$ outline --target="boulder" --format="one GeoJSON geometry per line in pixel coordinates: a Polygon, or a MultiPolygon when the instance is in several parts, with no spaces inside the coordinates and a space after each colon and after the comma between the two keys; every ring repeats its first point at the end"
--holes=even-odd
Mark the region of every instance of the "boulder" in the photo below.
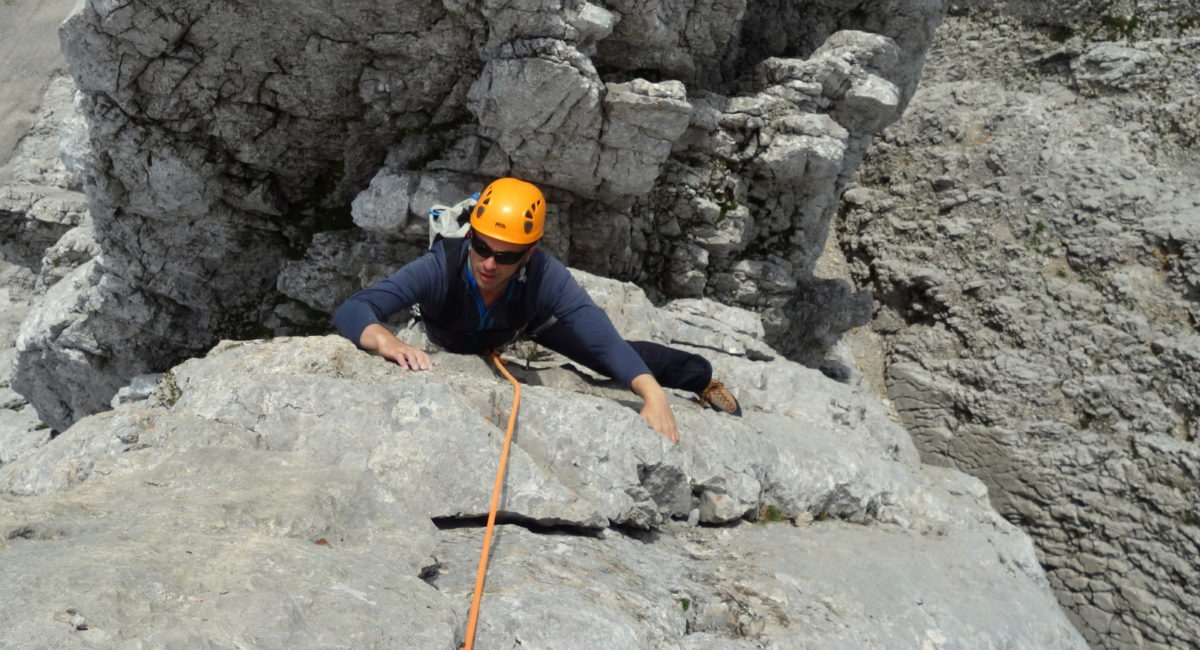
{"type": "MultiPolygon", "coordinates": [[[[695,302],[659,312],[627,285],[580,276],[622,327],[659,340],[670,330],[677,344],[703,351],[742,401],[742,418],[698,407],[696,396],[671,392],[683,439],[674,447],[639,418],[632,394],[568,365],[517,349],[506,354],[508,367],[525,381],[477,632],[480,644],[562,648],[656,647],[691,648],[846,646],[1084,646],[1053,600],[1028,538],[989,508],[983,484],[958,472],[921,465],[907,436],[869,395],[787,360],[759,344],[752,360],[743,342],[762,327],[746,312],[704,318],[695,302]]],[[[49,443],[0,469],[0,551],[7,559],[0,607],[15,624],[0,631],[3,645],[79,647],[133,642],[185,645],[325,646],[451,648],[461,644],[511,389],[481,358],[434,352],[435,370],[416,374],[358,350],[343,338],[328,336],[225,343],[161,376],[153,396],[87,417],[49,443]]]]}

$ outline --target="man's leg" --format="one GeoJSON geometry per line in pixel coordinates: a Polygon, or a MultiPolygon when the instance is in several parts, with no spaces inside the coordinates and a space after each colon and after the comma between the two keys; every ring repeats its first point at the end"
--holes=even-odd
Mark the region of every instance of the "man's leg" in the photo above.
{"type": "Polygon", "coordinates": [[[699,355],[672,348],[664,345],[646,341],[628,341],[631,346],[648,366],[655,378],[663,387],[680,389],[700,393],[708,386],[712,377],[712,366],[708,361],[699,355]]]}
{"type": "MultiPolygon", "coordinates": [[[[665,388],[672,388],[701,393],[708,387],[712,376],[712,365],[701,356],[647,341],[630,341],[630,345],[644,361],[654,377],[665,388]]],[[[579,342],[564,325],[556,324],[539,333],[532,339],[538,344],[557,352],[603,376],[609,376],[609,372],[598,359],[579,342]]]]}

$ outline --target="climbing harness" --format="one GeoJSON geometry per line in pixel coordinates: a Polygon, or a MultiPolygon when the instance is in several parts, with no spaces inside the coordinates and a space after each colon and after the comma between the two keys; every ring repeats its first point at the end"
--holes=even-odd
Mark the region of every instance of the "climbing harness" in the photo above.
{"type": "Polygon", "coordinates": [[[513,401],[494,485],[489,513],[478,568],[472,603],[467,625],[465,644],[463,650],[472,649],[491,543],[498,506],[503,484],[511,441],[515,427],[520,400],[520,385],[504,366],[499,350],[491,350],[490,355],[494,364],[513,386],[513,401]]]}

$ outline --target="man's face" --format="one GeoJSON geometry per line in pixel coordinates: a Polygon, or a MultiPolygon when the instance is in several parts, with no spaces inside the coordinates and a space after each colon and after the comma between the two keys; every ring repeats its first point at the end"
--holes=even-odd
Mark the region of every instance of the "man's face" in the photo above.
{"type": "Polygon", "coordinates": [[[476,242],[472,242],[469,258],[470,266],[478,287],[482,291],[491,291],[503,288],[532,254],[536,244],[529,245],[513,244],[483,235],[477,232],[472,232],[470,236],[476,239],[492,251],[499,253],[518,252],[524,251],[519,262],[512,264],[498,264],[495,256],[483,257],[476,249],[476,242]]]}

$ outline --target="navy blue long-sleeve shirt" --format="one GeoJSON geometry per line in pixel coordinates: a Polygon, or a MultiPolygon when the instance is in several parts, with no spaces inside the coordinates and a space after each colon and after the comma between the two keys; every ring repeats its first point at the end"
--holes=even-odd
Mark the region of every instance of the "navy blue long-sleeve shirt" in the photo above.
{"type": "Polygon", "coordinates": [[[454,352],[481,353],[510,341],[515,334],[555,318],[554,327],[566,327],[579,343],[607,368],[611,376],[628,386],[636,376],[650,372],[644,361],[619,334],[607,316],[573,278],[564,265],[540,249],[535,250],[524,271],[513,278],[504,297],[489,307],[485,307],[467,263],[469,241],[461,240],[456,282],[450,282],[444,245],[450,240],[440,240],[423,255],[374,285],[351,296],[334,314],[334,323],[340,333],[358,346],[364,328],[414,305],[419,305],[433,341],[454,352]],[[448,296],[452,286],[458,288],[459,295],[448,296]]]}

